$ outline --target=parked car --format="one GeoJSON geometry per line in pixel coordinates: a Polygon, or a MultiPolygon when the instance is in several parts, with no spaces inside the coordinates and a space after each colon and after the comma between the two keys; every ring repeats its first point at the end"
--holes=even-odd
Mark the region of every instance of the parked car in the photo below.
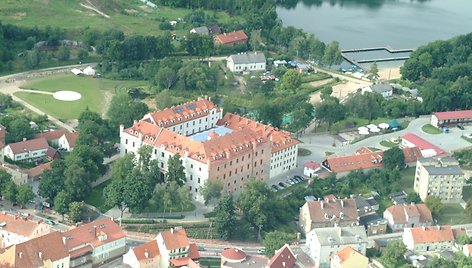
{"type": "Polygon", "coordinates": [[[303,181],[304,180],[306,179],[302,176],[296,175],[295,174],[294,178],[297,178],[303,181]]]}
{"type": "Polygon", "coordinates": [[[293,179],[296,183],[300,183],[302,180],[300,178],[294,177],[293,179]]]}
{"type": "Polygon", "coordinates": [[[51,220],[46,220],[45,223],[50,225],[53,226],[57,224],[53,221],[51,220]]]}
{"type": "Polygon", "coordinates": [[[457,127],[462,130],[464,130],[465,129],[463,125],[459,124],[458,123],[457,127]]]}
{"type": "Polygon", "coordinates": [[[294,183],[296,182],[292,179],[289,179],[287,182],[292,185],[296,184],[294,183]]]}
{"type": "Polygon", "coordinates": [[[257,253],[260,254],[264,254],[265,253],[265,249],[263,248],[261,248],[257,250],[257,253]]]}
{"type": "Polygon", "coordinates": [[[271,187],[274,191],[278,191],[279,189],[280,188],[275,185],[271,185],[271,187]]]}
{"type": "Polygon", "coordinates": [[[281,188],[285,188],[288,186],[282,182],[278,183],[278,184],[281,188]]]}

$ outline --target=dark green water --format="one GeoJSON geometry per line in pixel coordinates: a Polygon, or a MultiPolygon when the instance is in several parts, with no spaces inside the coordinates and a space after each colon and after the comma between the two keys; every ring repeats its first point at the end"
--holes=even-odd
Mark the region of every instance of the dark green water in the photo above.
{"type": "Polygon", "coordinates": [[[300,1],[294,0],[279,0],[279,5],[277,9],[278,14],[285,26],[293,26],[314,34],[323,41],[328,42],[335,40],[339,42],[342,48],[354,48],[388,46],[398,49],[407,48],[414,48],[438,39],[448,39],[454,36],[472,32],[472,0],[304,0],[300,1]]]}

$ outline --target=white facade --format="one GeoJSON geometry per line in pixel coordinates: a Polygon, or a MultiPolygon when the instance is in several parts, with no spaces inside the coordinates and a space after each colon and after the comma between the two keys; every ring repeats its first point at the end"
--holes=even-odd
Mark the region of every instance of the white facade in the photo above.
{"type": "Polygon", "coordinates": [[[14,154],[10,146],[8,144],[4,149],[4,156],[8,157],[10,159],[16,161],[25,160],[43,157],[47,155],[46,154],[48,148],[44,148],[37,150],[31,151],[27,151],[20,153],[14,154]]]}
{"type": "Polygon", "coordinates": [[[127,253],[123,255],[123,263],[128,265],[133,268],[140,268],[140,264],[136,257],[132,248],[130,248],[127,253]]]}
{"type": "Polygon", "coordinates": [[[18,244],[30,240],[30,238],[28,237],[22,236],[22,235],[11,232],[9,232],[0,228],[0,237],[2,238],[0,241],[1,241],[0,248],[6,248],[12,245],[18,244]]]}
{"type": "Polygon", "coordinates": [[[69,142],[66,137],[66,135],[63,135],[59,138],[58,143],[59,148],[62,148],[69,152],[73,150],[73,147],[70,146],[69,142]]]}
{"type": "Polygon", "coordinates": [[[255,53],[245,53],[234,55],[229,56],[227,59],[227,68],[232,72],[236,72],[259,71],[264,71],[266,68],[266,61],[265,56],[261,53],[253,52],[255,53]]]}
{"type": "Polygon", "coordinates": [[[54,261],[53,261],[49,267],[54,268],[58,267],[61,268],[69,268],[70,266],[70,256],[67,256],[67,257],[54,261]]]}
{"type": "Polygon", "coordinates": [[[117,255],[117,251],[122,253],[118,255],[122,255],[124,253],[126,246],[126,237],[124,237],[113,241],[94,248],[92,253],[93,263],[99,263],[108,259],[112,258],[117,255]]]}
{"type": "Polygon", "coordinates": [[[322,268],[326,268],[330,267],[330,263],[331,257],[339,251],[349,246],[364,255],[366,254],[368,240],[363,226],[357,226],[353,227],[334,227],[314,229],[308,233],[306,241],[309,251],[309,255],[314,261],[316,267],[322,268]]]}
{"type": "Polygon", "coordinates": [[[295,168],[297,163],[298,144],[292,146],[276,152],[271,154],[270,173],[269,177],[273,177],[284,173],[295,168]]]}
{"type": "MultiPolygon", "coordinates": [[[[404,229],[403,238],[403,242],[408,250],[411,250],[417,252],[424,252],[444,250],[452,250],[454,246],[454,240],[453,236],[449,241],[442,241],[436,240],[438,241],[419,242],[415,242],[413,238],[413,235],[411,229],[413,228],[406,228],[404,229]]],[[[435,227],[429,227],[432,228],[437,228],[435,227]]]]}

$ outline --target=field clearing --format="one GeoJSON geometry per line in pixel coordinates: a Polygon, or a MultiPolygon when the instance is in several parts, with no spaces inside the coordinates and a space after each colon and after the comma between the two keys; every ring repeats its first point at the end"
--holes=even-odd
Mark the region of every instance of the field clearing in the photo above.
{"type": "MultiPolygon", "coordinates": [[[[160,6],[156,9],[151,8],[138,1],[114,0],[109,0],[95,3],[96,8],[110,17],[109,19],[95,12],[80,5],[81,3],[89,5],[88,1],[75,1],[53,0],[43,1],[21,0],[3,0],[1,5],[0,14],[0,21],[5,24],[9,23],[22,26],[32,27],[36,26],[43,28],[49,25],[53,27],[58,27],[78,31],[87,27],[100,30],[107,30],[116,29],[121,30],[127,34],[146,35],[158,35],[168,33],[159,28],[160,23],[173,20],[178,21],[179,18],[183,18],[192,11],[191,10],[178,8],[172,8],[160,6]]],[[[213,16],[220,23],[226,23],[233,20],[226,12],[212,12],[208,11],[207,14],[213,16]]],[[[183,28],[178,26],[175,32],[179,35],[187,34],[189,29],[183,28]]],[[[241,18],[236,18],[237,21],[241,21],[241,18]]]]}
{"type": "Polygon", "coordinates": [[[112,96],[117,93],[124,91],[131,87],[138,87],[146,85],[146,82],[140,81],[118,81],[105,79],[93,78],[82,76],[75,76],[71,74],[69,75],[60,75],[40,78],[32,81],[24,85],[23,88],[50,92],[54,92],[64,90],[69,90],[78,92],[83,96],[80,100],[68,102],[54,99],[52,95],[48,95],[26,92],[16,92],[15,95],[44,112],[62,120],[67,120],[79,118],[80,113],[86,109],[100,113],[105,115],[112,96]]]}

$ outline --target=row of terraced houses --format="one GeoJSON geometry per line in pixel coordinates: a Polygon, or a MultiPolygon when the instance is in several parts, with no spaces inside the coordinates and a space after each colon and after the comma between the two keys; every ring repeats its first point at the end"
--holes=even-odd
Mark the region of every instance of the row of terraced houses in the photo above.
{"type": "Polygon", "coordinates": [[[140,121],[136,121],[130,128],[120,127],[120,151],[122,155],[132,152],[136,154],[139,148],[145,145],[153,146],[152,158],[159,161],[163,173],[168,170],[167,163],[168,159],[176,154],[180,155],[186,174],[186,184],[195,199],[202,200],[202,196],[198,192],[199,188],[208,180],[222,181],[224,192],[236,192],[242,189],[245,182],[252,178],[263,181],[267,179],[284,173],[296,167],[298,141],[292,138],[290,133],[239,115],[230,113],[223,114],[223,109],[215,104],[207,97],[147,114],[140,121]]]}

